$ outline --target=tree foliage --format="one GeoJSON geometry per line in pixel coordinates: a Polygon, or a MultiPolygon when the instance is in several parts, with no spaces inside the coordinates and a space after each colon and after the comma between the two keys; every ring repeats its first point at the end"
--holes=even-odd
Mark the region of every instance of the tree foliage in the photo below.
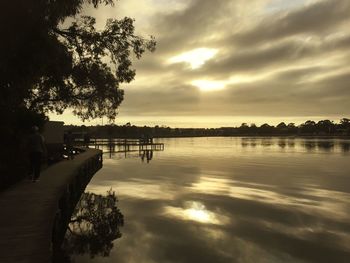
{"type": "Polygon", "coordinates": [[[134,79],[135,71],[132,67],[132,59],[134,55],[138,60],[146,50],[154,51],[156,43],[152,35],[148,40],[135,34],[134,20],[128,17],[118,20],[109,18],[103,30],[96,29],[96,19],[89,16],[79,16],[85,4],[91,4],[96,8],[100,5],[114,5],[115,0],[14,0],[1,3],[0,11],[0,32],[2,39],[0,46],[0,107],[3,112],[15,112],[20,108],[24,108],[41,113],[46,113],[51,111],[61,113],[69,106],[82,120],[105,116],[111,119],[116,117],[117,109],[124,97],[123,90],[119,87],[123,83],[128,83],[134,79]]]}

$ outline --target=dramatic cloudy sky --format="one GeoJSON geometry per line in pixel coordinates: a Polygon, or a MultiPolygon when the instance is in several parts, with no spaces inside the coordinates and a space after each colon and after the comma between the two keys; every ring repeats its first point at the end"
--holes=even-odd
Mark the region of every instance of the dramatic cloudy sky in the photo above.
{"type": "MultiPolygon", "coordinates": [[[[138,33],[147,36],[151,34],[156,37],[158,44],[156,52],[148,54],[134,64],[137,74],[135,81],[123,87],[125,91],[125,99],[120,108],[116,124],[124,124],[128,122],[139,125],[159,125],[205,127],[233,126],[244,122],[260,124],[264,122],[276,123],[282,120],[299,123],[311,118],[316,120],[326,118],[337,120],[350,114],[350,0],[344,0],[194,0],[120,0],[114,8],[86,9],[85,13],[98,17],[98,26],[102,26],[107,18],[129,16],[135,18],[138,33]]],[[[63,119],[67,123],[78,123],[68,112],[66,114],[52,119],[63,119]]],[[[101,124],[102,120],[95,120],[91,124],[101,124]]]]}

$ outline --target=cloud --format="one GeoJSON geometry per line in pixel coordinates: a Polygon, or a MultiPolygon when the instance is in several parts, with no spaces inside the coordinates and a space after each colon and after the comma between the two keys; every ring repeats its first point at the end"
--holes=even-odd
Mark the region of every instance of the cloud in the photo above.
{"type": "Polygon", "coordinates": [[[324,64],[334,56],[348,54],[350,54],[348,48],[350,44],[350,35],[339,36],[322,39],[317,38],[303,39],[289,39],[276,42],[272,42],[268,45],[258,46],[250,49],[244,48],[243,49],[232,47],[227,43],[221,48],[226,50],[220,54],[214,59],[210,61],[198,70],[198,74],[207,75],[218,75],[222,77],[243,72],[255,72],[280,70],[284,67],[299,66],[310,64],[312,68],[316,64],[324,64]]]}
{"type": "Polygon", "coordinates": [[[194,108],[198,107],[200,100],[200,92],[195,87],[187,85],[179,85],[164,82],[164,87],[160,88],[159,86],[155,87],[148,87],[146,86],[142,89],[132,90],[134,89],[127,89],[124,93],[128,96],[128,100],[125,100],[123,107],[123,111],[127,111],[128,114],[147,115],[153,115],[153,116],[166,114],[171,115],[176,115],[180,113],[185,114],[191,114],[194,108]]]}
{"type": "Polygon", "coordinates": [[[151,34],[156,36],[158,43],[156,53],[145,54],[141,60],[134,59],[134,65],[137,73],[135,81],[125,86],[125,99],[120,109],[121,117],[146,116],[215,116],[325,116],[337,116],[342,117],[350,113],[349,107],[345,104],[350,98],[348,85],[350,79],[348,62],[350,58],[350,2],[346,0],[300,0],[290,5],[278,0],[233,1],[229,0],[194,0],[186,1],[124,0],[117,3],[114,9],[108,11],[104,8],[98,10],[88,9],[88,13],[97,17],[102,21],[111,16],[121,17],[125,15],[135,17],[137,30],[144,36],[151,34]],[[209,83],[220,84],[220,89],[209,93],[201,92],[195,83],[209,83]],[[216,50],[215,55],[202,57],[195,53],[188,53],[194,50],[216,50]],[[192,54],[186,58],[178,59],[177,63],[169,64],[170,59],[184,54],[192,54]]]}
{"type": "MultiPolygon", "coordinates": [[[[188,2],[187,8],[170,14],[160,14],[154,18],[154,28],[157,30],[159,38],[158,37],[159,42],[158,49],[160,53],[178,53],[200,47],[203,44],[208,45],[208,40],[215,37],[223,34],[222,29],[224,29],[228,19],[235,13],[236,6],[231,1],[223,0],[193,0],[188,2]]],[[[253,4],[256,1],[252,1],[253,4]]]]}
{"type": "Polygon", "coordinates": [[[239,33],[232,36],[232,41],[242,45],[250,45],[265,42],[270,42],[279,39],[294,36],[299,34],[316,35],[322,35],[333,31],[335,27],[344,22],[349,22],[350,2],[346,0],[341,0],[333,1],[330,0],[326,1],[320,1],[302,8],[289,12],[284,12],[273,17],[269,16],[261,20],[257,25],[252,28],[239,33]]]}

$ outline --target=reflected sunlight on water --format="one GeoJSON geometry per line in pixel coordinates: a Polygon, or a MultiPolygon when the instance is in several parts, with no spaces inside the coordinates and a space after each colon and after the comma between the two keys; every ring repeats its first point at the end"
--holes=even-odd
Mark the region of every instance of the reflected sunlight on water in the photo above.
{"type": "MultiPolygon", "coordinates": [[[[121,231],[123,236],[114,242],[114,246],[107,258],[103,258],[103,262],[308,262],[346,262],[350,256],[350,141],[341,139],[259,138],[179,138],[157,140],[165,143],[165,150],[161,152],[153,152],[153,158],[148,163],[142,160],[139,154],[123,154],[111,153],[104,156],[104,166],[91,181],[86,191],[101,194],[112,188],[118,196],[120,209],[124,216],[125,224],[121,231]]],[[[92,259],[84,254],[72,256],[76,262],[102,262],[101,257],[92,259]]]]}
{"type": "Polygon", "coordinates": [[[201,223],[221,225],[227,224],[230,220],[228,217],[212,212],[206,209],[206,208],[202,203],[194,201],[187,201],[184,206],[184,208],[174,207],[169,206],[164,208],[165,210],[165,215],[174,217],[179,218],[185,220],[191,220],[196,221],[201,223]]]}

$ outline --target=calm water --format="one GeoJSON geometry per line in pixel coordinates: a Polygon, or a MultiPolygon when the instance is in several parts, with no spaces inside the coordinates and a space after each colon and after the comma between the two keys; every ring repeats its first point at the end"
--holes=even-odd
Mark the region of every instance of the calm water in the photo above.
{"type": "MultiPolygon", "coordinates": [[[[76,244],[70,248],[71,257],[74,262],[129,262],[133,263],[178,262],[349,262],[350,252],[350,141],[342,140],[290,139],[268,138],[183,138],[157,140],[165,143],[165,151],[154,153],[149,163],[145,157],[143,162],[138,153],[104,155],[104,166],[94,177],[85,192],[96,197],[90,200],[105,200],[100,195],[106,196],[108,190],[114,190],[118,198],[117,208],[107,208],[105,214],[115,211],[118,216],[95,217],[102,225],[94,236],[90,234],[83,238],[70,240],[76,244]],[[89,241],[89,236],[98,240],[89,241]]],[[[104,203],[113,207],[113,198],[104,203]]],[[[83,233],[81,226],[72,231],[83,233]]]]}

